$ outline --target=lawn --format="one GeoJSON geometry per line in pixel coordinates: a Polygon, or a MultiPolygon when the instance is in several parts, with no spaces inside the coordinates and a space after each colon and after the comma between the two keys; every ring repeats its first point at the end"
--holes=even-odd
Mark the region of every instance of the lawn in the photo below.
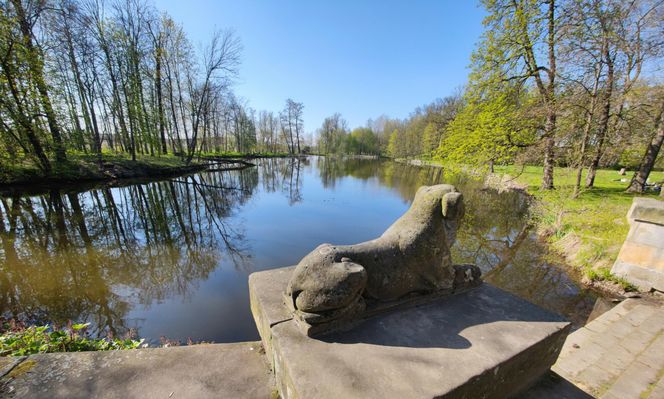
{"type": "MultiPolygon", "coordinates": [[[[85,154],[77,152],[68,152],[66,162],[61,164],[53,164],[51,173],[47,176],[32,162],[25,159],[20,160],[0,159],[0,184],[25,184],[33,182],[50,181],[102,180],[108,177],[100,171],[97,156],[92,154],[85,154]]],[[[182,158],[172,155],[151,156],[147,155],[136,155],[136,161],[132,161],[129,154],[106,152],[102,153],[102,161],[107,169],[112,167],[119,171],[120,177],[131,177],[132,174],[149,176],[153,173],[167,172],[187,168],[186,164],[182,158]]]]}
{"type": "MultiPolygon", "coordinates": [[[[594,188],[583,190],[577,198],[572,198],[576,171],[568,168],[556,168],[554,178],[556,190],[540,190],[543,168],[536,166],[511,166],[495,167],[496,173],[512,176],[519,183],[527,186],[527,191],[538,200],[534,208],[534,217],[541,233],[559,250],[565,254],[572,265],[582,269],[589,278],[611,278],[608,272],[612,266],[627,235],[630,227],[625,217],[636,195],[624,192],[634,171],[628,171],[624,177],[615,170],[598,170],[594,188]]],[[[664,180],[664,172],[652,172],[649,178],[650,183],[664,180]]],[[[644,195],[656,197],[656,193],[644,195]]]]}

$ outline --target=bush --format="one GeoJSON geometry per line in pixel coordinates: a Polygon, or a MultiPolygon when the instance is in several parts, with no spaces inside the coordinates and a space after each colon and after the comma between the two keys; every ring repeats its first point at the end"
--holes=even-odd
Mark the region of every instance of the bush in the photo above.
{"type": "Polygon", "coordinates": [[[3,321],[0,330],[0,356],[22,356],[41,353],[66,352],[99,351],[139,348],[144,340],[136,340],[130,336],[124,339],[110,338],[91,338],[87,331],[89,323],[81,324],[70,324],[66,327],[61,329],[49,325],[41,326],[25,326],[12,320],[3,321]]]}

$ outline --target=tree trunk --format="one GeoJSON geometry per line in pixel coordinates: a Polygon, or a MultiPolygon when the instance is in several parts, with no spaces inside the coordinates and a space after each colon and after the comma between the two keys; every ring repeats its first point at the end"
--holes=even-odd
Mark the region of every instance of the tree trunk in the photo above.
{"type": "Polygon", "coordinates": [[[93,141],[93,151],[98,155],[98,162],[101,162],[101,140],[97,126],[96,120],[93,121],[90,114],[95,112],[93,106],[88,111],[88,102],[86,96],[85,88],[82,81],[77,59],[75,55],[69,21],[70,15],[63,15],[63,24],[65,36],[67,44],[67,52],[77,88],[77,91],[82,112],[87,130],[92,133],[93,141]]]}
{"type": "Polygon", "coordinates": [[[56,158],[57,163],[66,161],[66,154],[62,139],[61,133],[56,118],[48,93],[47,86],[44,77],[42,60],[40,55],[32,43],[32,34],[30,24],[27,19],[21,0],[11,0],[16,12],[21,31],[23,38],[24,45],[28,51],[28,62],[29,68],[40,96],[40,102],[44,109],[49,127],[53,140],[56,158]]]}
{"type": "Polygon", "coordinates": [[[554,112],[549,112],[545,125],[544,152],[544,161],[543,174],[541,188],[545,190],[549,190],[554,188],[554,170],[555,148],[555,136],[556,116],[554,112]]]}
{"type": "Polygon", "coordinates": [[[647,148],[638,171],[636,171],[627,190],[629,192],[639,193],[644,191],[646,183],[662,145],[664,141],[664,124],[663,120],[664,106],[664,102],[662,102],[662,107],[659,112],[656,124],[656,132],[653,138],[647,148]]]}
{"type": "Polygon", "coordinates": [[[13,117],[22,128],[33,150],[38,162],[40,169],[46,173],[51,172],[51,165],[49,160],[45,153],[42,145],[34,129],[35,127],[27,117],[28,112],[25,112],[23,106],[22,107],[23,102],[15,81],[15,79],[10,72],[11,69],[3,62],[0,69],[3,73],[8,87],[9,88],[17,108],[13,113],[13,117]]]}
{"type": "Polygon", "coordinates": [[[601,70],[601,64],[596,70],[594,86],[591,95],[591,101],[585,122],[581,146],[580,152],[581,152],[578,166],[573,196],[573,198],[577,198],[580,193],[581,182],[584,165],[586,159],[586,155],[592,122],[595,111],[595,105],[596,107],[598,89],[601,70]]]}
{"type": "MultiPolygon", "coordinates": [[[[544,157],[543,174],[541,188],[545,190],[549,190],[554,188],[554,172],[555,150],[556,122],[557,117],[556,110],[556,104],[555,81],[556,73],[555,36],[556,32],[555,28],[555,0],[548,0],[549,7],[547,12],[548,30],[547,36],[548,58],[549,67],[547,72],[548,76],[548,83],[544,89],[538,73],[536,76],[542,97],[546,100],[547,112],[547,117],[544,130],[544,157]]],[[[531,60],[534,60],[533,50],[531,46],[531,60]]]]}
{"type": "Polygon", "coordinates": [[[165,134],[165,119],[164,112],[162,91],[161,70],[161,38],[158,38],[158,45],[155,51],[155,87],[157,98],[158,113],[159,125],[159,129],[161,144],[161,152],[166,155],[167,151],[167,146],[165,134]]]}
{"type": "Polygon", "coordinates": [[[605,45],[603,58],[607,66],[607,74],[606,87],[604,93],[604,105],[600,119],[596,152],[589,167],[586,179],[586,187],[589,188],[593,187],[597,169],[604,149],[603,146],[608,130],[610,118],[614,81],[614,63],[609,50],[608,41],[605,45]]]}
{"type": "MultiPolygon", "coordinates": [[[[577,198],[580,193],[581,182],[582,178],[582,174],[584,167],[586,152],[586,148],[588,144],[589,135],[592,121],[592,111],[593,105],[591,105],[591,110],[588,114],[584,128],[580,152],[581,152],[578,165],[574,189],[573,198],[577,198]]],[[[593,100],[594,103],[594,97],[593,100]]]]}

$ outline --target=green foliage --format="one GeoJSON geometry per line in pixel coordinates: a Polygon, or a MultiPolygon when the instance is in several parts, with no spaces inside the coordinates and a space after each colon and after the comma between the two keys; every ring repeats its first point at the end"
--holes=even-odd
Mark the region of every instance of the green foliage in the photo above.
{"type": "Polygon", "coordinates": [[[111,338],[90,338],[87,332],[88,323],[82,324],[71,324],[65,328],[59,329],[48,325],[24,327],[12,321],[3,322],[0,338],[0,356],[22,356],[40,353],[67,352],[98,351],[125,349],[138,349],[144,341],[130,338],[123,339],[111,338]]]}
{"type": "MultiPolygon", "coordinates": [[[[47,178],[54,180],[72,181],[79,180],[100,180],[108,177],[99,167],[97,156],[92,154],[78,154],[69,150],[67,160],[53,165],[51,172],[47,174],[29,162],[4,163],[0,161],[0,184],[16,184],[33,182],[37,180],[47,178]]],[[[153,172],[170,171],[188,167],[186,163],[182,158],[172,155],[151,156],[138,154],[135,161],[131,160],[130,154],[124,153],[103,152],[101,158],[106,168],[125,171],[130,174],[135,171],[141,170],[153,172]]]]}
{"type": "Polygon", "coordinates": [[[349,154],[366,155],[378,155],[380,152],[378,138],[370,128],[355,128],[350,134],[346,136],[344,141],[345,153],[349,154]]]}
{"type": "Polygon", "coordinates": [[[395,158],[399,157],[400,153],[399,148],[399,137],[398,130],[395,129],[390,135],[387,149],[387,153],[389,157],[395,158]]]}
{"type": "Polygon", "coordinates": [[[380,140],[374,131],[368,127],[357,128],[349,133],[345,130],[345,122],[338,113],[325,119],[323,125],[319,131],[319,141],[318,143],[319,151],[324,154],[341,154],[364,155],[380,155],[381,151],[380,140]]]}
{"type": "Polygon", "coordinates": [[[441,128],[436,124],[431,122],[426,125],[423,133],[422,154],[426,156],[431,156],[435,150],[439,147],[443,132],[441,128]]]}
{"type": "Polygon", "coordinates": [[[522,105],[516,93],[502,92],[495,93],[489,98],[481,100],[471,99],[449,124],[439,148],[434,152],[434,159],[447,164],[460,164],[473,167],[482,167],[494,163],[508,163],[513,161],[521,146],[532,144],[535,134],[534,129],[528,127],[520,115],[522,105]]]}

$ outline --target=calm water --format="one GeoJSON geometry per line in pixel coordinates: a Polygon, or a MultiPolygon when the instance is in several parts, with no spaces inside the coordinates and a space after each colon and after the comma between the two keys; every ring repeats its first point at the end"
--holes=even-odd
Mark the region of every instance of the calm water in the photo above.
{"type": "MultiPolygon", "coordinates": [[[[154,343],[162,336],[178,340],[228,342],[258,339],[249,308],[247,277],[251,272],[295,264],[320,243],[352,244],[377,237],[408,208],[418,186],[446,181],[440,169],[404,165],[385,161],[328,159],[312,157],[305,159],[261,159],[256,167],[240,171],[208,172],[170,180],[110,188],[93,188],[86,191],[56,190],[33,196],[14,194],[0,198],[0,309],[3,315],[40,323],[64,323],[68,320],[92,322],[95,333],[121,335],[132,329],[154,343]]],[[[525,224],[529,204],[520,194],[483,190],[476,182],[452,180],[464,194],[468,213],[454,249],[456,262],[474,262],[484,270],[485,280],[583,324],[595,303],[596,296],[580,287],[534,237],[525,224]]]]}

